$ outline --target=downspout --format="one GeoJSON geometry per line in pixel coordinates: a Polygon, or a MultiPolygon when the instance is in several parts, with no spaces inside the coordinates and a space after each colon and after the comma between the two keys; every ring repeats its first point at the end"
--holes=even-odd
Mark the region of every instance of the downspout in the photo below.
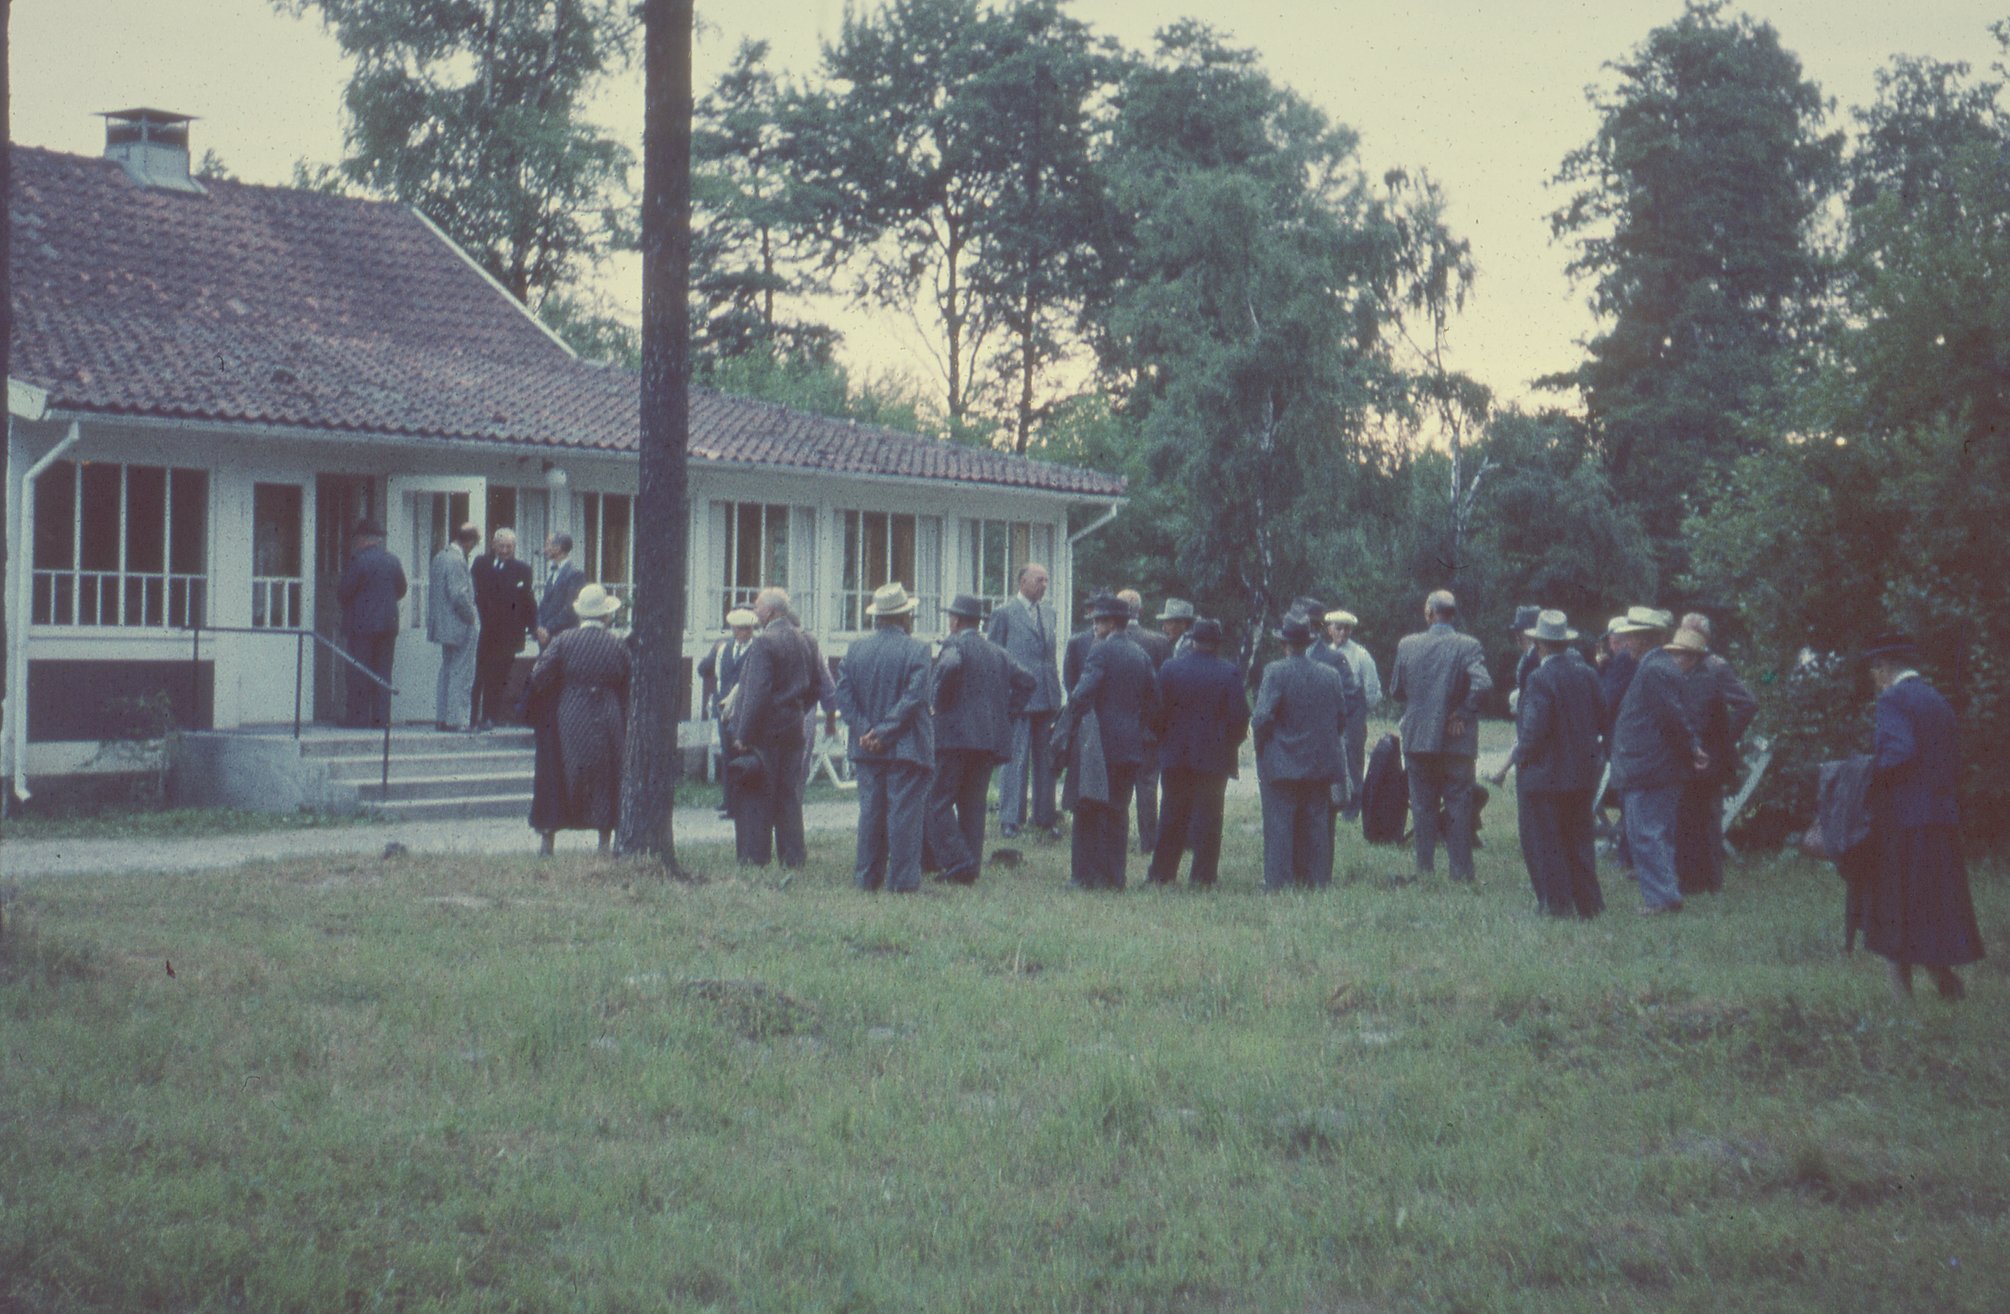
{"type": "Polygon", "coordinates": [[[1125,502],[1113,501],[1102,516],[1085,527],[1069,536],[1067,542],[1071,551],[1077,543],[1099,530],[1114,520],[1120,512],[1125,502]]]}
{"type": "Polygon", "coordinates": [[[17,800],[26,801],[32,796],[26,784],[28,643],[31,618],[32,561],[30,555],[34,541],[35,481],[80,440],[80,423],[72,420],[64,437],[22,475],[21,497],[16,516],[17,532],[15,545],[16,577],[14,583],[15,619],[11,631],[11,653],[13,669],[9,683],[8,707],[13,753],[13,793],[17,800]]]}

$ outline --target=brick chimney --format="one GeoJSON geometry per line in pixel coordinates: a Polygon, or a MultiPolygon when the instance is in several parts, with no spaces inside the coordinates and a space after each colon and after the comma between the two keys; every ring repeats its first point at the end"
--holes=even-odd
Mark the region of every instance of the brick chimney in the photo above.
{"type": "Polygon", "coordinates": [[[204,195],[204,187],[192,177],[188,135],[192,116],[143,107],[102,113],[106,121],[106,157],[119,162],[134,182],[145,187],[204,195]]]}

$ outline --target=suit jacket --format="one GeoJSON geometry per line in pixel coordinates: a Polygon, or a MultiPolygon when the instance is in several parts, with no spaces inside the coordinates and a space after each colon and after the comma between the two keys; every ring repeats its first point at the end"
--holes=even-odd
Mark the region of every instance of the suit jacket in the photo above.
{"type": "Polygon", "coordinates": [[[1078,725],[1086,713],[1095,712],[1105,761],[1108,765],[1141,765],[1145,761],[1151,726],[1159,720],[1160,706],[1158,682],[1147,653],[1121,630],[1087,647],[1081,678],[1070,692],[1066,719],[1070,726],[1078,725]]]}
{"type": "Polygon", "coordinates": [[[1372,657],[1363,645],[1351,637],[1339,650],[1347,656],[1357,683],[1361,688],[1365,708],[1371,708],[1380,702],[1382,697],[1382,686],[1377,667],[1372,657]]]}
{"type": "Polygon", "coordinates": [[[1272,661],[1264,670],[1251,725],[1255,735],[1259,778],[1268,781],[1330,781],[1340,778],[1345,770],[1342,751],[1347,717],[1347,688],[1337,671],[1302,654],[1272,661]]]}
{"type": "Polygon", "coordinates": [[[1696,725],[1683,696],[1683,675],[1674,656],[1658,648],[1640,661],[1621,704],[1611,736],[1612,787],[1623,790],[1653,789],[1682,783],[1694,776],[1692,755],[1702,747],[1696,725]]]}
{"type": "Polygon", "coordinates": [[[1323,640],[1312,643],[1307,654],[1310,659],[1333,670],[1340,675],[1346,688],[1347,709],[1350,716],[1365,714],[1367,703],[1363,692],[1355,675],[1353,664],[1346,653],[1323,640]]]}
{"type": "Polygon", "coordinates": [[[717,642],[698,665],[698,674],[708,691],[715,709],[731,693],[741,678],[748,653],[744,651],[735,656],[735,639],[728,637],[717,642]]]}
{"type": "Polygon", "coordinates": [[[1604,719],[1603,698],[1597,672],[1574,650],[1567,650],[1541,662],[1528,677],[1520,695],[1516,744],[1511,758],[1519,773],[1518,789],[1531,793],[1590,792],[1597,787],[1601,769],[1601,738],[1604,719]]]}
{"type": "Polygon", "coordinates": [[[934,763],[934,727],[928,704],[930,661],[928,645],[895,625],[877,624],[871,636],[852,644],[840,667],[836,697],[839,710],[853,733],[848,756],[854,761],[907,763],[932,770],[934,763]],[[863,748],[862,739],[871,730],[892,745],[874,753],[863,748]]]}
{"type": "Polygon", "coordinates": [[[1240,745],[1248,734],[1249,708],[1240,674],[1231,662],[1193,650],[1169,660],[1158,674],[1161,700],[1159,761],[1163,770],[1182,769],[1225,778],[1238,775],[1240,745]]]}
{"type": "Polygon", "coordinates": [[[1022,710],[1027,715],[1050,714],[1060,709],[1064,686],[1058,673],[1056,661],[1058,637],[1057,622],[1052,605],[1044,600],[1037,604],[1029,603],[1022,594],[1015,593],[1012,598],[992,611],[986,625],[986,634],[991,642],[1003,648],[1010,657],[1034,676],[1037,686],[1022,710]]]}
{"type": "Polygon", "coordinates": [[[1084,671],[1088,655],[1096,641],[1093,626],[1076,632],[1069,638],[1063,662],[1063,687],[1071,692],[1079,682],[1084,671]]]}
{"type": "Polygon", "coordinates": [[[558,564],[545,589],[537,609],[536,625],[554,636],[578,623],[577,615],[572,611],[572,604],[585,582],[583,571],[568,558],[558,564]]]}
{"type": "Polygon", "coordinates": [[[1020,714],[1038,686],[1036,675],[1012,659],[1004,647],[988,641],[978,630],[963,630],[945,640],[933,668],[932,694],[936,751],[960,750],[983,753],[996,765],[1011,760],[1012,717],[1020,714]]]}
{"type": "Polygon", "coordinates": [[[471,574],[467,558],[458,546],[449,545],[436,554],[430,566],[427,605],[427,629],[429,641],[446,646],[463,646],[475,638],[477,615],[471,574]]]}
{"type": "Polygon", "coordinates": [[[1442,753],[1476,758],[1478,746],[1478,710],[1481,698],[1493,687],[1480,641],[1443,623],[1435,623],[1425,632],[1404,637],[1399,644],[1389,692],[1391,697],[1406,704],[1399,732],[1406,753],[1442,753]],[[1465,732],[1455,740],[1447,734],[1446,723],[1455,711],[1464,714],[1465,732]]]}
{"type": "Polygon", "coordinates": [[[731,738],[756,749],[800,749],[805,743],[804,711],[815,701],[818,692],[809,643],[787,617],[779,616],[756,634],[737,667],[738,694],[731,726],[731,738]]]}
{"type": "Polygon", "coordinates": [[[1724,658],[1710,653],[1684,679],[1684,695],[1710,763],[1698,778],[1721,783],[1731,779],[1736,770],[1738,744],[1757,711],[1756,699],[1724,658]]]}
{"type": "Polygon", "coordinates": [[[536,625],[536,600],[530,563],[512,557],[506,560],[484,553],[473,561],[471,570],[476,608],[480,625],[480,637],[484,647],[507,646],[513,651],[521,650],[524,640],[536,625]]]}
{"type": "Polygon", "coordinates": [[[1874,804],[1896,827],[1955,826],[1959,823],[1957,797],[1959,758],[1958,729],[1955,715],[1944,697],[1923,679],[1915,675],[1898,680],[1878,696],[1875,709],[1874,804]]]}
{"type": "Polygon", "coordinates": [[[1638,668],[1638,659],[1629,651],[1615,651],[1600,675],[1601,687],[1605,704],[1605,722],[1608,741],[1618,718],[1620,708],[1638,668]]]}
{"type": "Polygon", "coordinates": [[[1138,621],[1131,621],[1126,631],[1130,638],[1140,646],[1152,662],[1155,673],[1162,668],[1173,655],[1174,641],[1161,631],[1146,629],[1138,621]]]}
{"type": "Polygon", "coordinates": [[[361,636],[394,633],[400,628],[399,602],[407,593],[407,580],[398,558],[380,546],[372,546],[356,553],[347,564],[337,584],[337,594],[342,606],[343,628],[348,635],[361,636]]]}

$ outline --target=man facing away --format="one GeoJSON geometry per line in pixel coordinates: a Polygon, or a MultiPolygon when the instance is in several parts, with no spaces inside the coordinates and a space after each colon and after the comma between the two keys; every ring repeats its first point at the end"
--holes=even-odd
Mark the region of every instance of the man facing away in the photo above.
{"type": "Polygon", "coordinates": [[[1001,833],[1011,839],[1028,820],[1027,795],[1032,794],[1030,825],[1042,831],[1056,830],[1055,771],[1050,744],[1054,722],[1061,708],[1063,687],[1057,667],[1058,635],[1054,608],[1045,600],[1049,579],[1045,566],[1031,562],[1020,568],[1013,597],[992,611],[985,630],[990,641],[1003,648],[1010,658],[1033,675],[1036,688],[1012,719],[1010,753],[1001,773],[999,814],[1001,833]]]}
{"type": "Polygon", "coordinates": [[[729,635],[717,642],[700,662],[697,670],[701,680],[702,702],[709,707],[715,719],[721,755],[722,816],[733,816],[735,798],[732,775],[723,769],[731,754],[730,724],[733,718],[729,701],[739,682],[744,661],[758,623],[755,610],[735,607],[726,615],[729,635]]]}
{"type": "Polygon", "coordinates": [[[1286,656],[1266,666],[1250,723],[1255,737],[1263,819],[1265,888],[1274,892],[1293,885],[1317,888],[1330,884],[1333,864],[1332,787],[1344,774],[1343,750],[1349,687],[1336,669],[1310,659],[1308,652],[1314,641],[1313,621],[1307,614],[1290,612],[1277,635],[1286,648],[1286,656]]]}
{"type": "Polygon", "coordinates": [[[1122,890],[1128,846],[1128,816],[1138,770],[1145,757],[1148,729],[1159,717],[1158,683],[1149,658],[1127,632],[1133,614],[1128,604],[1105,593],[1090,601],[1094,640],[1083,657],[1081,678],[1071,690],[1061,727],[1074,744],[1075,758],[1070,792],[1075,797],[1076,821],[1072,837],[1071,882],[1081,888],[1122,890]]]}
{"type": "Polygon", "coordinates": [[[1348,780],[1348,800],[1342,814],[1350,822],[1359,818],[1363,790],[1368,712],[1381,701],[1382,691],[1378,668],[1365,647],[1352,637],[1358,625],[1358,618],[1348,610],[1338,609],[1324,613],[1330,648],[1347,659],[1360,695],[1350,706],[1345,748],[1348,780]]]}
{"type": "Polygon", "coordinates": [[[919,888],[928,789],[935,758],[933,724],[928,702],[929,646],[911,636],[912,614],[918,604],[897,581],[876,589],[869,611],[874,623],[873,634],[851,646],[841,666],[836,697],[839,709],[852,732],[850,756],[858,782],[859,808],[855,872],[860,889],[911,893],[919,888]]]}
{"type": "MultiPolygon", "coordinates": [[[[1683,696],[1684,678],[1700,661],[1706,649],[1700,634],[1687,630],[1667,644],[1657,644],[1643,655],[1626,693],[1612,731],[1612,783],[1621,793],[1624,823],[1633,866],[1643,898],[1642,915],[1678,912],[1684,907],[1675,868],[1675,834],[1682,788],[1692,776],[1708,770],[1709,760],[1683,696]]],[[[1671,622],[1666,613],[1637,607],[1630,614],[1624,634],[1664,639],[1671,622]]]]}
{"type": "Polygon", "coordinates": [[[734,800],[737,859],[745,865],[767,866],[772,852],[784,867],[800,867],[807,858],[802,810],[806,775],[802,765],[806,710],[818,694],[811,644],[789,617],[789,597],[782,589],[770,587],[758,593],[750,619],[757,628],[737,669],[737,692],[730,721],[730,741],[736,753],[753,752],[760,764],[759,781],[734,800]]]}
{"type": "Polygon", "coordinates": [[[1592,804],[1601,769],[1602,694],[1597,674],[1571,645],[1578,637],[1561,611],[1544,610],[1526,633],[1538,658],[1522,689],[1517,708],[1517,737],[1509,759],[1516,771],[1522,853],[1542,912],[1552,916],[1595,917],[1604,907],[1596,873],[1592,804]]]}
{"type": "MultiPolygon", "coordinates": [[[[1312,639],[1306,655],[1316,663],[1327,667],[1339,675],[1346,689],[1347,720],[1350,725],[1359,718],[1364,739],[1367,701],[1355,675],[1353,661],[1337,646],[1320,636],[1326,608],[1315,600],[1307,599],[1310,609],[1304,612],[1312,639]]],[[[1343,731],[1341,743],[1343,769],[1332,785],[1328,824],[1330,832],[1339,816],[1351,808],[1358,811],[1358,800],[1354,795],[1354,783],[1346,768],[1346,737],[1343,731]]]]}
{"type": "Polygon", "coordinates": [[[983,606],[976,597],[959,593],[945,610],[951,627],[933,667],[935,770],[928,798],[927,845],[940,869],[939,880],[959,884],[975,884],[981,863],[988,792],[993,768],[1010,758],[1016,714],[1032,696],[1038,683],[1033,673],[1012,660],[1003,647],[986,640],[982,632],[983,606]]]}
{"type": "MultiPolygon", "coordinates": [[[[1159,814],[1159,763],[1155,728],[1148,726],[1145,759],[1140,765],[1134,788],[1138,828],[1138,850],[1149,856],[1157,841],[1159,814]]],[[[1126,630],[1128,635],[1146,654],[1151,661],[1155,675],[1173,655],[1174,641],[1164,633],[1143,628],[1140,622],[1143,604],[1141,595],[1135,589],[1122,589],[1115,595],[1131,609],[1131,618],[1126,630]]]]}
{"type": "Polygon", "coordinates": [[[469,719],[479,729],[489,729],[512,715],[504,696],[514,660],[536,626],[536,597],[530,564],[516,558],[517,537],[511,528],[498,528],[491,534],[490,551],[475,559],[471,571],[478,620],[475,683],[469,719]]]}
{"type": "Polygon", "coordinates": [[[1183,636],[1188,647],[1159,670],[1162,733],[1159,748],[1163,792],[1160,840],[1154,851],[1146,880],[1154,884],[1175,884],[1180,861],[1190,841],[1194,856],[1189,880],[1196,886],[1211,886],[1217,880],[1227,779],[1239,774],[1239,749],[1248,732],[1250,710],[1236,666],[1217,656],[1223,633],[1219,620],[1201,619],[1183,636]]]}
{"type": "Polygon", "coordinates": [[[538,606],[535,635],[541,647],[547,647],[555,636],[578,623],[571,605],[585,583],[584,572],[569,559],[574,542],[568,533],[556,532],[548,537],[543,553],[548,563],[548,580],[538,606]]]}
{"type": "MultiPolygon", "coordinates": [[[[1678,810],[1676,857],[1678,886],[1683,894],[1721,892],[1724,873],[1724,794],[1734,783],[1738,766],[1737,747],[1758,711],[1757,700],[1727,659],[1710,650],[1685,678],[1684,695],[1711,765],[1685,784],[1678,810]]],[[[1684,615],[1678,630],[1696,632],[1708,647],[1712,632],[1710,619],[1698,611],[1684,615]]]]}
{"type": "MultiPolygon", "coordinates": [[[[358,522],[351,534],[353,554],[337,584],[348,651],[364,669],[388,684],[391,679],[396,638],[400,625],[399,602],[405,597],[408,585],[401,562],[384,548],[385,530],[368,519],[358,522]]],[[[347,671],[345,723],[351,726],[384,726],[390,718],[389,692],[352,666],[347,671]]]]}
{"type": "Polygon", "coordinates": [[[1429,594],[1423,610],[1428,629],[1400,640],[1390,686],[1391,697],[1406,704],[1400,727],[1407,769],[1417,874],[1426,877],[1434,873],[1440,807],[1444,808],[1451,879],[1465,884],[1474,880],[1472,810],[1480,699],[1493,687],[1481,644],[1455,628],[1458,612],[1453,593],[1442,589],[1429,594]]]}
{"type": "Polygon", "coordinates": [[[436,686],[436,728],[445,731],[464,731],[468,728],[475,672],[477,613],[468,555],[481,538],[480,529],[472,523],[462,525],[430,563],[427,603],[428,639],[442,648],[436,686]]]}

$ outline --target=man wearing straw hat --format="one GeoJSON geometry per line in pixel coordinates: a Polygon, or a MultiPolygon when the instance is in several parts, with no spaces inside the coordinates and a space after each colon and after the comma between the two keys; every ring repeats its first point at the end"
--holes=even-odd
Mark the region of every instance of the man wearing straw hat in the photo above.
{"type": "Polygon", "coordinates": [[[1359,621],[1351,611],[1336,609],[1325,612],[1324,619],[1330,648],[1347,660],[1357,688],[1357,696],[1350,701],[1348,727],[1345,746],[1348,778],[1348,802],[1341,815],[1351,822],[1358,819],[1361,810],[1365,765],[1367,719],[1370,709],[1381,701],[1382,689],[1376,664],[1364,646],[1352,637],[1359,621]]]}
{"type": "Polygon", "coordinates": [[[1597,675],[1570,644],[1578,638],[1561,611],[1543,610],[1524,634],[1533,644],[1538,661],[1525,680],[1518,703],[1517,737],[1509,758],[1517,773],[1517,794],[1522,851],[1541,910],[1546,915],[1595,917],[1604,905],[1597,877],[1591,807],[1601,768],[1602,697],[1597,675]]]}
{"type": "Polygon", "coordinates": [[[929,646],[911,636],[912,616],[918,604],[898,581],[876,589],[869,610],[874,626],[872,635],[851,646],[840,669],[836,703],[853,734],[849,754],[858,781],[859,807],[855,876],[860,889],[910,893],[919,889],[928,791],[935,760],[933,723],[928,701],[930,664],[929,646]]]}
{"type": "Polygon", "coordinates": [[[697,672],[702,682],[703,701],[715,718],[719,743],[722,793],[721,817],[731,816],[734,809],[733,776],[724,769],[732,754],[730,731],[734,695],[749,646],[753,639],[758,620],[753,610],[741,607],[730,610],[725,618],[729,634],[715,643],[698,665],[697,672]]]}
{"type": "Polygon", "coordinates": [[[1400,730],[1408,776],[1417,875],[1433,874],[1441,806],[1446,814],[1445,841],[1454,882],[1473,882],[1473,800],[1480,700],[1493,686],[1480,641],[1455,629],[1459,611],[1453,593],[1440,589],[1428,595],[1424,608],[1428,629],[1400,640],[1389,691],[1391,697],[1406,704],[1400,730]]]}
{"type": "MultiPolygon", "coordinates": [[[[1707,770],[1710,763],[1683,695],[1684,678],[1701,660],[1708,646],[1696,631],[1682,631],[1670,642],[1658,643],[1645,652],[1627,690],[1612,729],[1612,785],[1620,791],[1628,846],[1643,899],[1642,916],[1678,912],[1684,907],[1675,868],[1675,835],[1682,788],[1692,775],[1707,770]]],[[[1666,612],[1634,607],[1619,632],[1636,651],[1646,642],[1665,639],[1674,622],[1666,612]]]]}

